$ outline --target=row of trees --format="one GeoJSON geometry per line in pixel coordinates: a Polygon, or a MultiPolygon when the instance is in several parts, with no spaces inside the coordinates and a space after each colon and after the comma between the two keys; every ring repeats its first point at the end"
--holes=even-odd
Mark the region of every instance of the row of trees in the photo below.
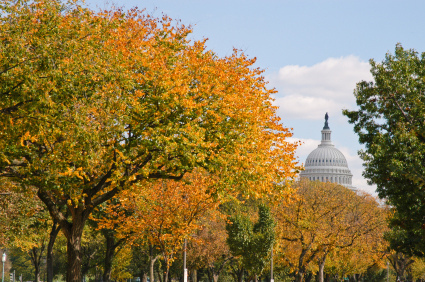
{"type": "MultiPolygon", "coordinates": [[[[306,180],[295,183],[296,193],[284,201],[275,202],[250,199],[231,199],[212,195],[206,191],[216,184],[207,174],[196,171],[185,176],[182,181],[166,180],[147,183],[142,194],[137,190],[128,190],[93,213],[83,231],[81,260],[83,276],[88,279],[108,281],[141,277],[143,281],[167,281],[181,277],[183,272],[183,241],[187,237],[187,262],[192,282],[204,277],[210,281],[247,281],[270,278],[270,253],[274,249],[274,272],[276,280],[310,281],[315,275],[320,282],[337,277],[355,277],[363,280],[371,269],[382,275],[386,257],[390,254],[383,235],[387,228],[388,211],[369,195],[356,193],[342,186],[331,183],[313,182],[306,180]]],[[[11,192],[7,201],[3,201],[2,215],[11,221],[6,222],[8,229],[10,253],[13,263],[13,269],[28,274],[23,278],[39,280],[40,268],[46,255],[48,233],[51,223],[45,208],[35,209],[40,202],[33,194],[24,204],[35,213],[30,218],[27,210],[19,208],[19,193],[11,192]],[[16,208],[22,211],[14,216],[10,211],[16,208]],[[24,258],[31,259],[32,267],[24,263],[24,258]],[[38,224],[44,213],[45,225],[38,224]],[[23,227],[25,233],[19,233],[18,229],[23,227]],[[34,273],[28,273],[28,269],[33,269],[34,273]],[[33,234],[41,234],[36,239],[33,234]],[[33,261],[34,254],[39,258],[33,261]]],[[[66,239],[61,232],[52,251],[52,276],[64,275],[66,239]]],[[[402,259],[396,258],[394,263],[400,263],[402,259]]]]}
{"type": "MultiPolygon", "coordinates": [[[[82,6],[77,0],[61,1],[22,1],[4,0],[0,4],[0,155],[1,200],[3,216],[0,243],[30,253],[37,278],[42,261],[42,252],[46,251],[47,281],[53,281],[55,239],[63,240],[66,247],[66,281],[80,281],[93,261],[102,271],[104,281],[111,279],[115,259],[128,260],[137,245],[146,253],[152,281],[156,262],[161,262],[164,282],[168,278],[184,239],[190,239],[187,251],[199,249],[191,257],[202,254],[207,242],[196,239],[203,234],[221,246],[216,248],[219,259],[208,260],[212,278],[230,264],[237,280],[245,273],[255,280],[267,266],[267,255],[272,245],[276,247],[278,264],[299,281],[308,273],[318,272],[322,281],[325,273],[343,275],[363,273],[371,265],[378,265],[385,249],[382,239],[386,211],[367,195],[357,195],[338,186],[328,189],[330,184],[308,183],[290,184],[299,169],[293,156],[297,145],[286,141],[292,132],[280,124],[270,95],[276,91],[267,88],[261,70],[252,67],[255,61],[237,50],[230,56],[221,58],[205,48],[205,40],[192,42],[187,38],[192,29],[165,17],[155,18],[136,9],[126,11],[115,9],[95,12],[82,6]],[[226,244],[212,236],[209,226],[217,227],[217,234],[226,234],[226,244]],[[104,242],[105,247],[89,247],[86,254],[84,242],[104,242]],[[364,266],[359,265],[351,259],[361,256],[364,266]],[[228,256],[218,251],[227,249],[228,256]]],[[[423,84],[425,56],[397,45],[395,55],[388,55],[382,65],[371,61],[375,82],[359,82],[356,93],[359,111],[345,111],[367,149],[361,154],[366,163],[365,176],[378,185],[378,192],[394,209],[390,231],[386,237],[395,253],[393,266],[398,266],[399,252],[408,257],[405,265],[409,265],[412,256],[424,256],[423,231],[423,153],[424,129],[423,84]]]]}

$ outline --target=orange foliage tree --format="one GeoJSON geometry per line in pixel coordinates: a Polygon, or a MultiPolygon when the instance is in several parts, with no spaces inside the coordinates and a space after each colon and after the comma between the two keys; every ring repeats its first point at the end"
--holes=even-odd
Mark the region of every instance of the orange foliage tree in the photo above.
{"type": "MultiPolygon", "coordinates": [[[[25,1],[2,0],[0,7],[0,39],[3,45],[0,51],[0,177],[11,177],[15,182],[36,187],[38,196],[43,202],[67,239],[67,281],[81,281],[81,238],[84,225],[95,207],[114,197],[119,192],[147,179],[179,179],[196,167],[202,167],[222,177],[221,185],[233,184],[240,192],[252,194],[282,192],[270,183],[278,183],[294,175],[294,151],[296,146],[285,141],[292,133],[280,124],[270,96],[275,91],[267,89],[261,70],[252,67],[255,61],[236,51],[231,56],[222,58],[205,49],[205,41],[190,42],[186,37],[192,30],[182,25],[174,25],[168,17],[158,19],[134,10],[126,12],[119,10],[95,12],[83,7],[76,1],[43,0],[25,1]],[[69,212],[70,218],[65,217],[64,210],[69,212]]],[[[139,190],[146,189],[140,183],[139,190]]]]}
{"type": "Polygon", "coordinates": [[[194,273],[199,268],[204,268],[207,270],[209,281],[217,282],[221,273],[225,271],[230,262],[234,259],[227,244],[226,219],[219,215],[207,214],[208,215],[201,219],[202,227],[196,234],[195,239],[191,241],[188,251],[188,257],[189,263],[192,267],[194,273]]]}
{"type": "MultiPolygon", "coordinates": [[[[136,241],[143,237],[149,245],[158,248],[165,262],[166,268],[163,281],[167,281],[169,268],[177,253],[182,247],[183,239],[192,237],[202,226],[199,220],[208,213],[213,215],[220,203],[220,196],[217,192],[216,182],[213,177],[197,169],[191,173],[187,173],[181,181],[169,180],[158,180],[135,184],[132,188],[121,192],[117,205],[109,205],[105,211],[109,218],[98,219],[98,223],[101,228],[115,229],[119,236],[131,236],[136,241]],[[116,221],[122,223],[117,226],[116,221]]],[[[153,282],[153,266],[157,256],[150,258],[150,277],[153,282]]]]}

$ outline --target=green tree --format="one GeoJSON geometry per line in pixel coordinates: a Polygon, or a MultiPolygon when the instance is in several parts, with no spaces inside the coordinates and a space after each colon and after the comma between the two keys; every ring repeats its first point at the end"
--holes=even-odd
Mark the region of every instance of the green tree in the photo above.
{"type": "Polygon", "coordinates": [[[376,184],[379,197],[384,198],[396,209],[396,215],[391,224],[408,232],[409,242],[405,246],[404,252],[413,252],[417,255],[423,256],[425,251],[423,240],[425,236],[425,204],[423,200],[425,196],[425,165],[425,98],[425,53],[419,54],[414,50],[405,50],[399,43],[395,49],[395,54],[386,54],[385,59],[380,63],[370,60],[372,74],[374,79],[370,82],[364,81],[359,82],[354,92],[359,110],[344,110],[343,112],[354,126],[354,131],[358,134],[360,143],[365,144],[365,150],[358,152],[363,160],[365,169],[364,175],[371,184],[376,184]]]}
{"type": "Polygon", "coordinates": [[[275,239],[274,226],[275,226],[273,218],[269,208],[261,203],[258,208],[258,220],[255,224],[252,222],[250,217],[239,212],[230,217],[229,221],[226,226],[226,228],[228,235],[227,243],[233,256],[240,258],[242,267],[250,273],[250,279],[257,279],[262,273],[267,264],[270,260],[271,249],[275,239]]]}

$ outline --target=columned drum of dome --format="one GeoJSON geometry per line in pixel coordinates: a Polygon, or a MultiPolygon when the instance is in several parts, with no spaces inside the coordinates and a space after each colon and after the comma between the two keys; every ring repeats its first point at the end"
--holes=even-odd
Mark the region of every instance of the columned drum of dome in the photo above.
{"type": "Polygon", "coordinates": [[[337,183],[353,190],[357,190],[352,185],[352,175],[347,163],[345,156],[337,149],[333,146],[331,139],[331,131],[328,124],[328,115],[326,112],[325,119],[325,124],[321,132],[322,136],[321,143],[318,147],[309,154],[305,163],[305,170],[300,173],[300,177],[304,177],[313,181],[318,180],[324,182],[328,182],[337,183]]]}

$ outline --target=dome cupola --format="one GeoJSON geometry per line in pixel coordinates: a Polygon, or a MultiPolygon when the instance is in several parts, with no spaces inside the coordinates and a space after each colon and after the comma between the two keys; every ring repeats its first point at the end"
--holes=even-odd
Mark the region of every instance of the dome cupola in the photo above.
{"type": "Polygon", "coordinates": [[[324,126],[321,132],[322,137],[321,142],[316,149],[311,152],[308,156],[305,163],[305,170],[300,173],[300,177],[305,177],[313,181],[318,180],[324,182],[328,182],[337,183],[353,190],[356,190],[352,185],[352,175],[347,163],[345,156],[332,144],[331,137],[331,131],[328,124],[329,115],[326,112],[324,126]]]}

